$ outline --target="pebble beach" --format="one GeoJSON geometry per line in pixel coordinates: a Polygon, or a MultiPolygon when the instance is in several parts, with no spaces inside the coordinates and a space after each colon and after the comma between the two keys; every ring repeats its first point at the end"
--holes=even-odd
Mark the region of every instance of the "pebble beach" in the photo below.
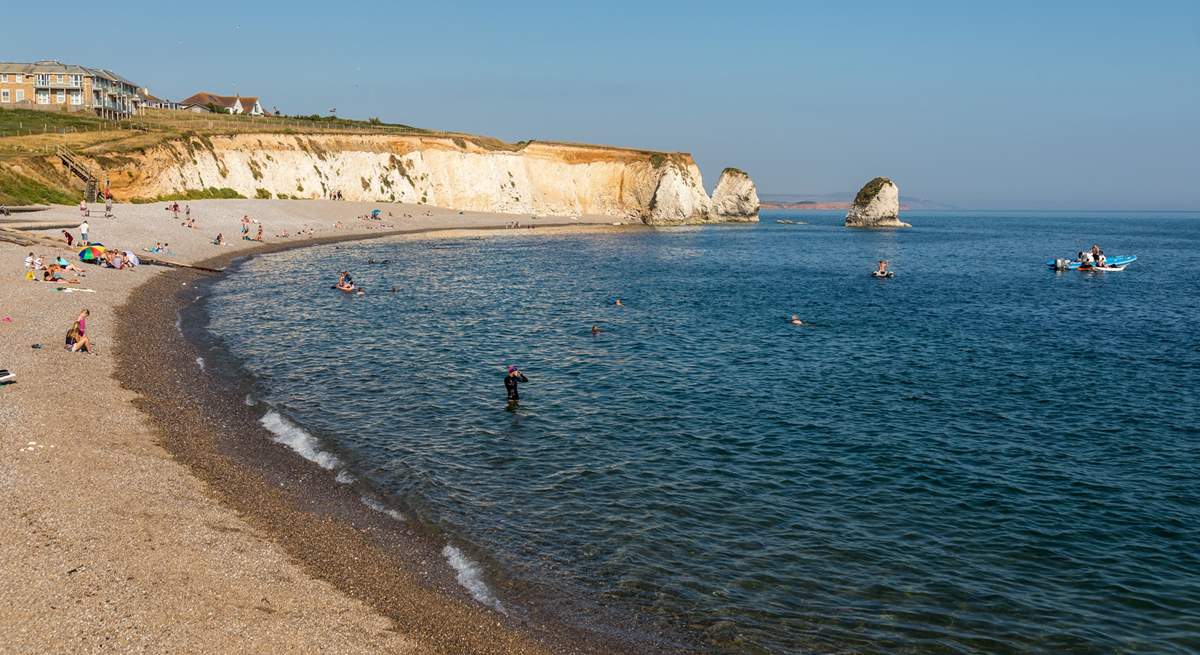
{"type": "MultiPolygon", "coordinates": [[[[14,372],[17,381],[0,389],[0,506],[0,583],[6,590],[0,621],[6,628],[0,652],[221,652],[234,645],[249,652],[481,652],[563,652],[560,647],[451,590],[420,581],[420,563],[378,578],[375,590],[314,567],[330,561],[319,527],[331,519],[310,517],[271,494],[255,472],[218,467],[200,438],[189,452],[173,447],[164,425],[174,422],[183,430],[212,428],[189,424],[183,406],[178,413],[158,394],[155,363],[137,359],[140,335],[173,330],[174,309],[163,273],[182,276],[211,274],[147,264],[121,271],[84,264],[78,285],[27,281],[23,264],[30,247],[0,242],[0,368],[14,372]],[[88,332],[96,354],[66,352],[61,339],[82,308],[90,309],[88,332]],[[261,519],[268,513],[312,524],[302,535],[280,536],[286,526],[261,519]],[[157,407],[156,418],[140,408],[157,407]],[[302,557],[307,542],[314,557],[302,557]]],[[[215,267],[258,249],[292,248],[327,240],[348,240],[409,233],[413,238],[505,232],[515,220],[536,232],[611,229],[612,217],[558,218],[469,213],[418,206],[321,201],[211,200],[188,202],[196,228],[187,228],[163,203],[115,206],[115,218],[104,218],[102,205],[90,206],[91,241],[184,265],[206,262],[215,267]],[[244,215],[264,226],[264,243],[239,239],[239,223],[244,215]],[[170,243],[166,254],[147,253],[157,243],[170,243]],[[211,243],[222,232],[228,245],[211,243]]],[[[78,238],[79,207],[61,207],[7,218],[0,227],[36,227],[27,233],[57,240],[59,244],[32,247],[35,255],[61,256],[78,265],[79,244],[68,248],[60,233],[66,227],[78,238]]],[[[372,559],[349,534],[341,537],[338,557],[372,559]]],[[[575,652],[602,652],[604,647],[595,644],[569,647],[575,652]]]]}

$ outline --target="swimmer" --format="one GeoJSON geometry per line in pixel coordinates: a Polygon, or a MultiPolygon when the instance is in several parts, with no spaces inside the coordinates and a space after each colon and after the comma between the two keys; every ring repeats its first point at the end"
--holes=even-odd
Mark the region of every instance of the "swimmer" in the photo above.
{"type": "Polygon", "coordinates": [[[888,272],[888,260],[879,260],[878,263],[876,274],[880,276],[885,276],[888,272]]]}
{"type": "Polygon", "coordinates": [[[803,326],[803,323],[795,313],[791,317],[789,322],[793,325],[799,326],[803,326]]]}
{"type": "Polygon", "coordinates": [[[614,306],[624,306],[623,303],[620,298],[616,298],[614,302],[614,306]]]}
{"type": "Polygon", "coordinates": [[[591,334],[594,336],[599,334],[602,330],[597,325],[593,325],[591,328],[591,334]]]}

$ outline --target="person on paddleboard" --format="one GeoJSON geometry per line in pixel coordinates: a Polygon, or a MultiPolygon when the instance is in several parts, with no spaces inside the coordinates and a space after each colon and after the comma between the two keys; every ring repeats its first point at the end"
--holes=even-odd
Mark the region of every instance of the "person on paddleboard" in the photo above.
{"type": "Polygon", "coordinates": [[[524,382],[529,382],[528,378],[521,372],[517,366],[513,365],[508,367],[508,373],[504,380],[504,384],[506,389],[509,404],[519,402],[519,393],[518,384],[524,382]]]}

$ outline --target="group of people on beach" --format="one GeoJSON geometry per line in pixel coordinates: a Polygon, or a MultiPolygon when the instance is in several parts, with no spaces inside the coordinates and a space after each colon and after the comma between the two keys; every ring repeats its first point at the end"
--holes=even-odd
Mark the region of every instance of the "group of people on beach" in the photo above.
{"type": "Polygon", "coordinates": [[[72,284],[79,284],[79,278],[68,278],[67,273],[74,273],[81,277],[87,276],[83,270],[61,256],[56,256],[48,260],[44,255],[36,255],[31,251],[25,259],[26,279],[34,281],[53,282],[72,284]]]}
{"type": "MultiPolygon", "coordinates": [[[[105,209],[104,216],[106,218],[115,218],[113,200],[111,193],[105,193],[104,196],[105,200],[104,205],[105,209]]],[[[79,206],[81,217],[85,219],[91,216],[90,207],[86,201],[86,199],[81,199],[79,206]]]]}

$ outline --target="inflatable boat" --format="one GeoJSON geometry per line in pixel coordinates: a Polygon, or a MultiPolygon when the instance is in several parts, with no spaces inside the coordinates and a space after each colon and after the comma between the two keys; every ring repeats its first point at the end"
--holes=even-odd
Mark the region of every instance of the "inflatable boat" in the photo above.
{"type": "Polygon", "coordinates": [[[1137,256],[1131,255],[1119,255],[1106,258],[1106,265],[1101,267],[1090,264],[1085,264],[1077,260],[1055,259],[1047,260],[1047,266],[1054,270],[1080,270],[1119,271],[1137,260],[1137,256]]]}

